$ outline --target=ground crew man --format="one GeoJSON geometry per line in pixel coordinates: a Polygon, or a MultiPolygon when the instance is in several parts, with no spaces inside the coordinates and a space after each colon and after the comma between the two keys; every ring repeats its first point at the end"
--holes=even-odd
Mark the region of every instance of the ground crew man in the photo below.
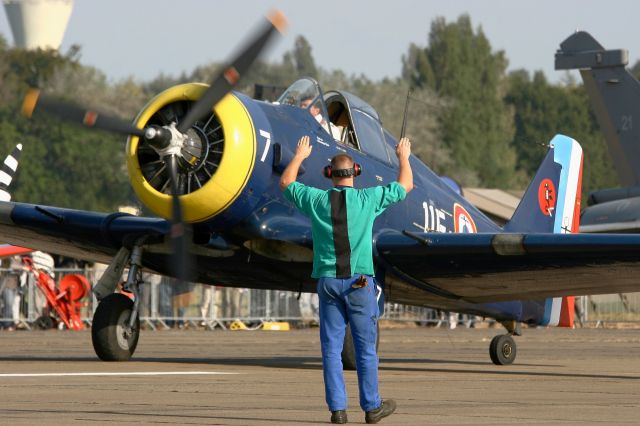
{"type": "Polygon", "coordinates": [[[282,174],[280,185],[286,198],[312,220],[313,255],[313,277],[318,279],[317,291],[320,303],[320,332],[326,400],[330,410],[332,423],[347,423],[347,400],[341,356],[347,324],[350,324],[355,349],[360,401],[367,423],[375,423],[394,412],[396,405],[393,400],[381,400],[378,389],[378,361],[376,350],[377,321],[379,314],[377,299],[372,250],[372,231],[374,219],[390,205],[404,199],[413,186],[413,177],[409,162],[410,141],[404,137],[396,147],[396,152],[399,162],[398,180],[387,185],[361,189],[353,189],[354,179],[362,169],[347,154],[338,154],[324,170],[325,176],[332,178],[333,187],[329,190],[321,190],[296,182],[299,167],[312,151],[307,135],[299,140],[294,157],[282,174]]]}

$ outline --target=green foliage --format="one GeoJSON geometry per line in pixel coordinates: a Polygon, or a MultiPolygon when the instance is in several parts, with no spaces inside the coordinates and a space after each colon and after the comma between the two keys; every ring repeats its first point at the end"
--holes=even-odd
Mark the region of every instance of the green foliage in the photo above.
{"type": "Polygon", "coordinates": [[[640,79],[640,60],[639,60],[635,62],[635,63],[630,69],[631,74],[637,79],[640,79]]]}
{"type": "Polygon", "coordinates": [[[292,53],[285,54],[284,62],[291,61],[295,68],[296,73],[300,76],[308,76],[313,78],[317,78],[317,69],[312,54],[312,49],[307,40],[302,36],[298,36],[295,41],[295,44],[292,53]]]}
{"type": "MultiPolygon", "coordinates": [[[[546,152],[544,145],[557,133],[567,134],[581,143],[585,152],[583,191],[617,185],[612,164],[583,86],[569,77],[563,84],[550,84],[540,71],[531,76],[524,70],[506,75],[507,59],[502,51],[494,51],[481,28],[473,29],[469,16],[463,15],[453,23],[438,17],[432,22],[426,47],[411,43],[402,59],[402,78],[378,81],[316,66],[311,46],[303,36],[297,37],[294,45],[277,63],[258,62],[243,79],[238,90],[252,96],[254,83],[286,87],[298,78],[309,76],[319,80],[324,90],[339,89],[353,93],[370,103],[378,112],[386,129],[399,137],[408,88],[412,90],[408,113],[407,135],[412,139],[414,152],[437,173],[452,176],[465,185],[518,189],[526,186],[546,152]]],[[[78,65],[79,48],[74,47],[65,56],[53,51],[27,51],[10,48],[0,35],[0,153],[8,153],[18,141],[24,144],[24,152],[13,190],[15,200],[102,211],[114,210],[118,205],[137,203],[128,182],[124,157],[124,138],[101,132],[90,132],[48,117],[26,120],[18,117],[16,112],[26,87],[35,84],[45,88],[47,93],[130,120],[152,96],[173,85],[192,81],[209,82],[220,70],[220,63],[205,64],[179,76],[160,75],[149,82],[140,82],[130,78],[115,82],[93,67],[78,65]]],[[[640,75],[640,61],[631,70],[640,75]]]]}
{"type": "Polygon", "coordinates": [[[110,104],[112,111],[122,111],[128,106],[124,99],[127,93],[132,93],[132,87],[115,85],[115,91],[106,82],[104,76],[93,69],[79,66],[75,59],[77,51],[64,57],[53,51],[30,51],[0,48],[0,80],[3,89],[8,95],[0,107],[0,152],[3,157],[18,143],[23,143],[23,152],[17,177],[10,187],[14,200],[19,201],[112,212],[120,204],[131,203],[133,198],[124,167],[124,139],[100,132],[90,132],[43,115],[31,120],[21,118],[17,113],[20,101],[27,87],[36,82],[47,87],[49,92],[63,94],[70,99],[80,98],[83,102],[91,97],[92,105],[105,107],[110,104]]]}
{"type": "Polygon", "coordinates": [[[430,88],[449,101],[448,106],[441,116],[440,121],[444,143],[451,151],[454,163],[473,173],[457,177],[464,185],[477,184],[493,187],[507,188],[522,182],[522,175],[516,172],[516,155],[510,144],[513,135],[512,114],[503,99],[506,89],[505,71],[508,63],[502,51],[494,52],[480,27],[474,32],[469,16],[463,15],[454,23],[448,23],[442,18],[437,18],[432,22],[428,46],[422,48],[412,44],[403,62],[403,76],[416,88],[430,88]]]}
{"type": "Polygon", "coordinates": [[[519,167],[532,177],[546,153],[546,146],[556,133],[565,134],[577,140],[582,146],[584,155],[583,176],[583,196],[593,189],[616,186],[616,175],[601,132],[593,115],[587,93],[582,85],[550,85],[541,71],[536,72],[531,80],[527,71],[516,71],[509,76],[510,86],[506,101],[514,107],[516,132],[512,143],[517,153],[519,167]]]}

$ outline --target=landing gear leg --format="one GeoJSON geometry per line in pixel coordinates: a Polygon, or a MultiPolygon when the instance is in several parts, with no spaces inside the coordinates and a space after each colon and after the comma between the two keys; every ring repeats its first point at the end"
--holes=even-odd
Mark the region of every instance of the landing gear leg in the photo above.
{"type": "Polygon", "coordinates": [[[502,323],[509,333],[507,334],[495,336],[490,343],[489,351],[492,362],[497,365],[509,365],[513,363],[516,357],[517,351],[516,344],[512,336],[514,335],[518,336],[522,334],[520,323],[513,321],[506,321],[502,323]]]}
{"type": "Polygon", "coordinates": [[[141,281],[141,268],[142,246],[135,246],[131,252],[130,265],[127,281],[124,286],[125,290],[133,292],[135,301],[120,293],[113,293],[102,299],[93,317],[92,332],[92,342],[96,353],[101,360],[108,361],[124,361],[129,360],[135,351],[137,344],[140,330],[139,317],[139,285],[141,281]]]}

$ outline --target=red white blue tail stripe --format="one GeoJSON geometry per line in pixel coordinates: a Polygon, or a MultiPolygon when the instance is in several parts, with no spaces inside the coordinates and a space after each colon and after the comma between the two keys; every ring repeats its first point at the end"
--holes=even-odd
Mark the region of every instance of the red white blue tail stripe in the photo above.
{"type": "MultiPolygon", "coordinates": [[[[581,190],[583,155],[582,148],[574,139],[561,135],[556,135],[550,142],[554,149],[554,161],[562,167],[558,186],[556,208],[553,233],[577,233],[579,228],[579,221],[581,190]]],[[[545,300],[545,310],[542,325],[568,327],[573,327],[574,307],[575,302],[573,296],[550,298],[545,300]]]]}
{"type": "Polygon", "coordinates": [[[581,147],[578,142],[571,138],[563,135],[557,135],[552,139],[551,144],[554,148],[554,161],[562,166],[559,181],[554,226],[553,233],[573,233],[578,231],[579,225],[580,200],[583,156],[583,152],[581,147]]]}

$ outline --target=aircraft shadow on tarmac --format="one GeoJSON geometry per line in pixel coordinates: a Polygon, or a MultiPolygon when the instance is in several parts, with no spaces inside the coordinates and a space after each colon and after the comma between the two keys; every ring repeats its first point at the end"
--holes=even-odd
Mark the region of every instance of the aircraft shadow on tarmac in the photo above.
{"type": "MultiPolygon", "coordinates": [[[[379,370],[384,371],[409,372],[432,372],[458,374],[475,374],[515,376],[558,377],[627,380],[640,380],[640,375],[629,376],[621,375],[570,373],[566,371],[569,366],[556,364],[521,364],[509,366],[496,367],[487,362],[406,358],[382,358],[379,370]],[[409,365],[397,366],[392,366],[388,364],[455,364],[486,367],[481,369],[467,369],[420,367],[414,367],[409,365]],[[528,367],[536,367],[561,368],[564,372],[540,371],[529,371],[522,369],[528,367]]],[[[135,364],[155,363],[198,364],[224,366],[254,366],[276,368],[321,370],[321,357],[294,357],[280,356],[276,357],[213,358],[175,358],[139,357],[128,363],[135,364]]],[[[90,364],[103,363],[92,357],[79,357],[75,358],[50,356],[51,357],[38,356],[34,357],[0,356],[0,361],[26,362],[41,361],[72,361],[75,365],[79,362],[90,364]]]]}

